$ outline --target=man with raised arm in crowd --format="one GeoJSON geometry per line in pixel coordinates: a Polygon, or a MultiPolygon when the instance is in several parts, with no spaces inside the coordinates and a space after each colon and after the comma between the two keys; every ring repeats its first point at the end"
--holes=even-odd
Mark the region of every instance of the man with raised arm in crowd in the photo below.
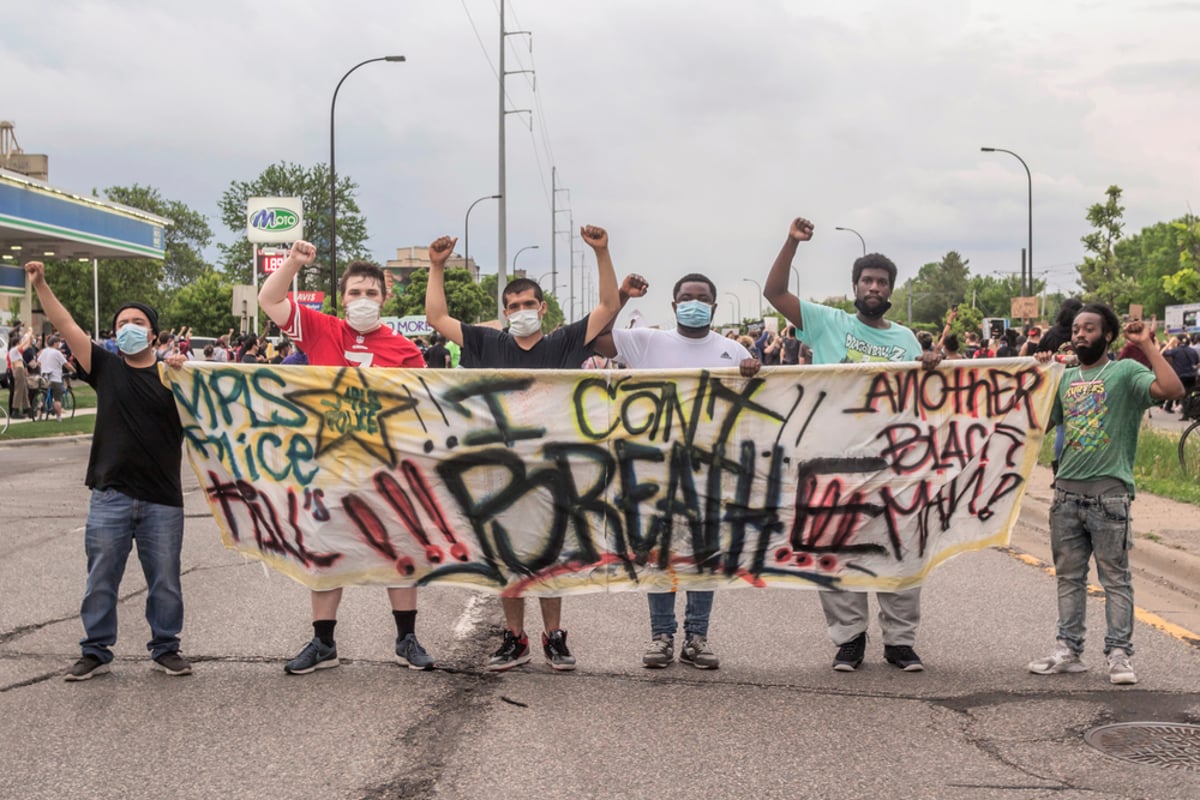
{"type": "MultiPolygon", "coordinates": [[[[855,314],[800,299],[788,290],[789,272],[799,244],[811,240],[815,228],[808,219],[798,218],[791,223],[788,235],[764,284],[764,297],[795,327],[798,337],[813,347],[813,364],[833,364],[849,362],[910,362],[918,359],[930,370],[940,361],[940,354],[932,350],[923,351],[912,330],[883,318],[888,310],[898,271],[892,261],[878,252],[856,259],[852,268],[855,314]]],[[[821,590],[820,597],[831,640],[838,647],[832,667],[838,671],[855,671],[865,658],[869,609],[868,592],[821,590]]],[[[920,617],[920,586],[898,592],[876,592],[886,661],[905,671],[920,671],[925,668],[914,648],[920,617]]]]}
{"type": "MultiPolygon", "coordinates": [[[[1154,342],[1154,325],[1135,319],[1124,326],[1126,340],[1141,348],[1151,366],[1150,370],[1133,359],[1110,360],[1107,353],[1121,330],[1117,315],[1106,305],[1096,303],[1083,305],[1072,319],[1072,341],[1078,364],[1068,368],[1060,382],[1049,422],[1064,427],[1064,443],[1054,484],[1055,496],[1050,509],[1051,544],[1058,590],[1058,618],[1055,650],[1050,656],[1030,662],[1027,669],[1036,674],[1078,673],[1088,669],[1083,663],[1089,561],[1094,557],[1099,580],[1105,592],[1106,633],[1104,647],[1110,683],[1121,685],[1135,684],[1138,680],[1131,664],[1134,609],[1128,550],[1133,546],[1129,509],[1135,493],[1133,467],[1141,421],[1146,409],[1158,401],[1183,397],[1183,385],[1154,342]]],[[[1046,364],[1054,356],[1050,350],[1037,352],[1037,359],[1046,364]]]]}
{"type": "MultiPolygon", "coordinates": [[[[599,354],[616,359],[632,369],[725,368],[739,367],[741,375],[748,378],[757,374],[762,365],[745,346],[713,331],[711,327],[717,304],[717,291],[714,283],[704,275],[692,273],[681,277],[674,286],[672,305],[677,325],[671,330],[647,328],[613,329],[598,337],[595,347],[599,354]]],[[[684,625],[685,639],[678,660],[700,669],[718,669],[720,661],[708,642],[708,633],[715,592],[687,590],[684,625]]],[[[676,592],[647,593],[652,639],[641,659],[645,667],[655,669],[665,668],[673,662],[675,650],[674,636],[678,629],[675,608],[676,592]]],[[[631,297],[643,297],[649,285],[640,275],[630,275],[622,284],[620,298],[622,307],[631,297]]],[[[698,570],[708,569],[705,564],[695,564],[698,570]]]]}
{"type": "MultiPolygon", "coordinates": [[[[113,323],[120,355],[114,355],[90,339],[87,333],[76,323],[46,282],[44,264],[32,260],[24,267],[48,319],[62,333],[83,373],[83,379],[97,391],[97,413],[85,483],[92,490],[85,530],[88,576],[80,613],[86,636],[80,641],[82,654],[66,673],[66,681],[82,681],[108,672],[117,635],[119,587],[134,542],[147,585],[146,616],[153,637],[147,644],[153,668],[175,677],[192,673],[192,664],[179,652],[183,615],[180,557],[184,515],[180,473],[183,433],[174,397],[159,379],[154,343],[159,332],[157,315],[151,307],[135,302],[124,303],[115,314],[113,323]]],[[[185,359],[175,355],[169,362],[178,367],[185,359]]]]}
{"type": "MultiPolygon", "coordinates": [[[[286,297],[293,278],[301,269],[315,260],[316,248],[308,242],[296,241],[282,265],[266,279],[259,294],[260,307],[307,356],[309,364],[316,366],[359,367],[424,367],[424,360],[414,344],[381,322],[381,308],[386,298],[386,279],[381,267],[368,261],[352,261],[345,268],[340,283],[345,320],[307,308],[286,297]]],[[[297,656],[284,666],[288,674],[305,674],[339,665],[334,633],[342,592],[340,588],[311,592],[313,636],[297,656]]],[[[417,588],[388,587],[388,593],[397,630],[395,651],[397,662],[412,669],[429,669],[435,664],[416,638],[417,588]]]]}
{"type": "MultiPolygon", "coordinates": [[[[598,304],[590,314],[547,335],[542,328],[547,308],[540,285],[524,277],[509,282],[501,292],[508,328],[505,332],[486,326],[465,324],[449,315],[444,288],[444,267],[457,239],[443,236],[430,245],[430,268],[426,296],[426,320],[445,340],[461,346],[463,364],[471,368],[508,369],[579,369],[593,353],[592,342],[613,320],[621,307],[605,229],[593,226],[581,227],[581,237],[595,252],[598,271],[598,304]]],[[[525,601],[523,597],[501,597],[507,627],[500,647],[490,658],[485,668],[492,671],[504,671],[528,662],[532,658],[525,628],[525,601]]],[[[541,638],[545,660],[555,670],[574,670],[577,660],[569,651],[561,619],[562,597],[540,597],[544,631],[541,638]]]]}

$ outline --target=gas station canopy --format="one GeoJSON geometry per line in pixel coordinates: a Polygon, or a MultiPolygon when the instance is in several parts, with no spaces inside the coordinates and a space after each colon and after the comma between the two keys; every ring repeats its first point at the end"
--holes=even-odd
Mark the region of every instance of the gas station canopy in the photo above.
{"type": "Polygon", "coordinates": [[[46,183],[15,172],[0,169],[0,294],[25,295],[25,277],[22,265],[27,260],[63,259],[147,258],[160,259],[164,257],[164,229],[171,221],[137,209],[56,188],[46,183]]]}

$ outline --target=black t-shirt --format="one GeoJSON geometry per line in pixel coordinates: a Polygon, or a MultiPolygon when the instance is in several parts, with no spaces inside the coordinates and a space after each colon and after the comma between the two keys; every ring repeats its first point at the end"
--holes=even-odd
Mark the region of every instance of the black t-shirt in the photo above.
{"type": "Polygon", "coordinates": [[[460,363],[463,367],[503,369],[576,369],[595,352],[593,347],[584,341],[587,333],[588,315],[580,320],[558,329],[543,337],[529,350],[522,349],[508,332],[484,326],[462,324],[463,339],[460,363]]]}
{"type": "Polygon", "coordinates": [[[423,353],[427,368],[446,368],[448,362],[447,359],[449,354],[446,348],[442,344],[438,344],[427,348],[423,353]]]}
{"type": "Polygon", "coordinates": [[[790,337],[784,337],[782,343],[782,355],[781,362],[785,365],[797,365],[799,362],[799,355],[801,342],[798,339],[790,337]]]}
{"type": "Polygon", "coordinates": [[[180,473],[183,435],[181,423],[172,393],[160,381],[157,364],[144,368],[130,368],[122,358],[92,343],[91,372],[81,377],[96,390],[97,400],[96,420],[85,484],[93,490],[114,489],[132,498],[168,506],[183,507],[180,473]]]}
{"type": "Polygon", "coordinates": [[[1063,344],[1071,342],[1071,330],[1055,325],[1041,335],[1041,339],[1038,345],[1036,352],[1046,352],[1057,353],[1063,344]]]}

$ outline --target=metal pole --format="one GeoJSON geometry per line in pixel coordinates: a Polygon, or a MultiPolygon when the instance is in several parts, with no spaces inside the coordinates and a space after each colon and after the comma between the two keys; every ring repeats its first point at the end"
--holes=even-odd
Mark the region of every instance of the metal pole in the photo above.
{"type": "Polygon", "coordinates": [[[99,324],[99,299],[98,276],[98,259],[93,257],[93,285],[94,317],[95,340],[100,341],[99,324]]]}
{"type": "Polygon", "coordinates": [[[835,230],[850,232],[855,234],[860,240],[862,248],[862,254],[866,256],[866,249],[865,240],[859,232],[852,228],[837,226],[835,230]]]}
{"type": "Polygon", "coordinates": [[[759,318],[761,321],[763,318],[763,311],[762,304],[763,294],[761,285],[753,279],[747,278],[743,278],[744,281],[753,283],[758,290],[759,318]]]}
{"type": "Polygon", "coordinates": [[[520,248],[514,256],[512,265],[514,277],[517,271],[517,261],[521,253],[527,250],[536,249],[540,249],[540,245],[533,245],[520,248]]]}
{"type": "Polygon", "coordinates": [[[551,294],[557,294],[555,287],[557,283],[556,266],[556,198],[557,193],[556,178],[556,167],[552,165],[551,220],[551,265],[552,285],[551,294]]]}
{"type": "Polygon", "coordinates": [[[991,147],[981,147],[981,152],[1002,152],[1013,156],[1021,163],[1027,173],[1028,195],[1027,205],[1028,211],[1028,276],[1028,293],[1026,293],[1026,271],[1022,270],[1021,281],[1022,292],[1027,296],[1032,293],[1033,259],[1032,236],[1032,177],[1028,166],[1021,156],[1010,150],[991,147]]]}
{"type": "Polygon", "coordinates": [[[506,283],[506,264],[507,260],[506,237],[506,133],[505,66],[505,1],[501,0],[499,8],[498,126],[498,188],[500,194],[498,220],[498,274],[496,304],[498,320],[504,321],[503,289],[506,283]]]}
{"type": "Polygon", "coordinates": [[[333,94],[330,111],[330,237],[331,302],[335,315],[338,307],[337,277],[336,224],[336,180],[335,157],[335,112],[337,96],[343,82],[356,70],[366,64],[379,61],[402,62],[406,60],[404,55],[373,58],[360,62],[346,72],[339,81],[333,94]]]}
{"type": "Polygon", "coordinates": [[[798,270],[794,267],[790,268],[796,279],[796,297],[799,298],[800,290],[800,276],[798,270]]]}
{"type": "Polygon", "coordinates": [[[471,203],[466,212],[464,223],[464,266],[470,273],[469,244],[469,217],[471,212],[475,205],[484,200],[493,199],[501,199],[499,194],[481,197],[471,203]]]}
{"type": "Polygon", "coordinates": [[[735,294],[731,292],[726,292],[725,295],[732,297],[735,301],[737,309],[738,321],[737,320],[739,327],[743,319],[741,312],[740,305],[740,298],[735,294]]]}

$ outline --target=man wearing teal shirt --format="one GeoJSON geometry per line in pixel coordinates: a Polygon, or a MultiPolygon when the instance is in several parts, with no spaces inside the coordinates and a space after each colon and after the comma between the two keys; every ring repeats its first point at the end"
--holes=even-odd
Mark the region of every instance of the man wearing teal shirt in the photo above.
{"type": "MultiPolygon", "coordinates": [[[[923,352],[912,330],[882,318],[889,308],[897,271],[893,261],[878,253],[865,255],[854,262],[852,273],[856,314],[804,301],[788,291],[789,272],[799,243],[811,240],[815,228],[809,220],[799,217],[790,224],[789,235],[773,265],[764,285],[764,296],[795,328],[797,337],[813,348],[813,365],[861,362],[908,362],[920,360],[931,370],[941,358],[933,351],[923,352]]],[[[865,659],[869,605],[867,593],[823,589],[819,595],[831,638],[838,648],[832,668],[838,671],[855,671],[865,659]]],[[[899,592],[876,592],[886,660],[905,671],[921,671],[925,667],[913,647],[920,618],[920,586],[899,592]]]]}
{"type": "MultiPolygon", "coordinates": [[[[1150,370],[1133,359],[1110,360],[1107,354],[1121,327],[1115,313],[1106,304],[1084,305],[1072,322],[1072,340],[1079,365],[1066,370],[1059,387],[1051,414],[1051,425],[1064,425],[1065,440],[1054,485],[1055,497],[1050,510],[1051,544],[1058,590],[1058,619],[1055,653],[1030,663],[1027,668],[1036,675],[1086,672],[1081,657],[1084,647],[1089,562],[1094,555],[1099,580],[1105,591],[1106,634],[1104,647],[1111,684],[1134,685],[1138,680],[1131,664],[1134,609],[1128,552],[1131,546],[1130,505],[1134,495],[1133,466],[1141,420],[1147,408],[1158,401],[1183,397],[1183,384],[1153,342],[1153,328],[1136,319],[1124,328],[1126,340],[1140,349],[1150,363],[1150,370]]],[[[1052,353],[1038,352],[1039,361],[1048,362],[1052,353]]]]}

